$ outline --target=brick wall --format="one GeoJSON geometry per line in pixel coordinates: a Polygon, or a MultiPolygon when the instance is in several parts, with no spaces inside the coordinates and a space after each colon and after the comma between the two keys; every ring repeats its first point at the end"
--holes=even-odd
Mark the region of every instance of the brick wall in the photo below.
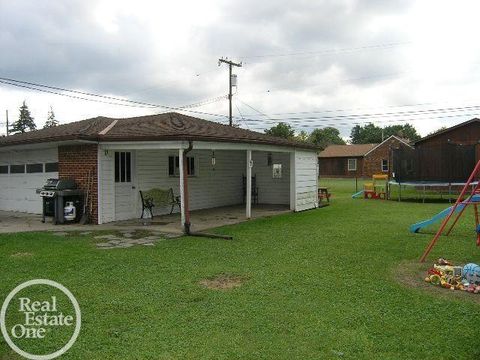
{"type": "Polygon", "coordinates": [[[93,182],[91,187],[91,191],[93,206],[91,213],[94,223],[98,223],[98,193],[97,170],[98,163],[97,162],[98,146],[95,144],[89,144],[86,145],[59,146],[58,150],[59,168],[59,178],[73,178],[81,189],[86,190],[89,170],[92,171],[93,182]]]}
{"type": "Polygon", "coordinates": [[[365,156],[363,164],[363,176],[369,178],[376,174],[388,174],[391,178],[392,172],[392,149],[407,146],[402,142],[395,138],[391,138],[383,143],[375,149],[365,156]],[[388,171],[382,171],[382,167],[381,165],[383,159],[388,160],[388,171]]]}

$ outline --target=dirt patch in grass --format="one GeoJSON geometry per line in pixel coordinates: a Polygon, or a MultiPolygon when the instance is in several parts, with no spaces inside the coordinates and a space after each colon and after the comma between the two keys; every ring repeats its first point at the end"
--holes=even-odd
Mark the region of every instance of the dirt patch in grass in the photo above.
{"type": "Polygon", "coordinates": [[[243,276],[230,274],[220,274],[213,277],[201,280],[199,284],[209,289],[216,290],[227,290],[240,287],[244,283],[247,281],[247,278],[243,276]]]}
{"type": "Polygon", "coordinates": [[[412,260],[408,261],[403,261],[393,268],[391,276],[398,282],[405,286],[416,288],[442,298],[444,299],[457,300],[462,300],[471,301],[480,305],[480,294],[473,294],[458,290],[454,291],[437,286],[432,285],[424,281],[428,269],[433,266],[431,262],[421,263],[417,260],[412,260]]]}
{"type": "Polygon", "coordinates": [[[33,255],[33,253],[27,252],[19,252],[17,253],[11,254],[11,257],[15,258],[19,258],[32,257],[33,255]]]}

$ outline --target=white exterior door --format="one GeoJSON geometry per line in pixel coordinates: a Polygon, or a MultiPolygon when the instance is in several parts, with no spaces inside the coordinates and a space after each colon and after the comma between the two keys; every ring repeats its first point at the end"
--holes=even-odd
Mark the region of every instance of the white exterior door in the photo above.
{"type": "Polygon", "coordinates": [[[134,153],[131,151],[120,151],[115,152],[114,159],[115,192],[115,220],[125,220],[135,218],[136,216],[137,201],[134,171],[135,167],[134,153]]]}

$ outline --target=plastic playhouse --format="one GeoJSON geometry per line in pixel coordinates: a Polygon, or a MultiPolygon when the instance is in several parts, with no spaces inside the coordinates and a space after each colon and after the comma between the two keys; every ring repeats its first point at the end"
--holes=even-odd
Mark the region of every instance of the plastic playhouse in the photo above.
{"type": "Polygon", "coordinates": [[[368,182],[364,184],[364,189],[352,195],[352,198],[358,198],[363,194],[364,199],[383,199],[383,200],[387,198],[388,176],[387,174],[376,174],[372,176],[372,182],[368,182]]]}

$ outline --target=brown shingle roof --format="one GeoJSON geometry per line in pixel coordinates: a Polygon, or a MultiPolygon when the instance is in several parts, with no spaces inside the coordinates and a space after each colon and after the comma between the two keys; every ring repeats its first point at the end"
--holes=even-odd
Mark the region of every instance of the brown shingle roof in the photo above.
{"type": "Polygon", "coordinates": [[[379,144],[354,144],[352,145],[331,145],[327,147],[324,151],[320,152],[319,157],[360,157],[365,155],[369,151],[379,144]]]}
{"type": "Polygon", "coordinates": [[[233,142],[262,144],[297,147],[312,149],[318,149],[314,145],[283,139],[252,131],[233,127],[177,113],[165,113],[161,114],[119,119],[100,117],[89,119],[40,130],[0,138],[0,146],[68,140],[118,141],[188,140],[233,142]],[[115,124],[107,131],[102,131],[111,125],[115,120],[115,124]]]}

